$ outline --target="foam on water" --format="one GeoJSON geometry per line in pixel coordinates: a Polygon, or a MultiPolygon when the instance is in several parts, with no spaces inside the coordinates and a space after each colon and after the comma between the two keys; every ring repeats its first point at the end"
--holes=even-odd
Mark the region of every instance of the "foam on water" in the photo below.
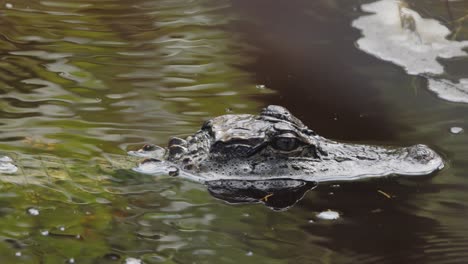
{"type": "Polygon", "coordinates": [[[381,0],[376,2],[362,5],[362,10],[374,14],[364,16],[353,21],[352,25],[362,31],[363,37],[356,42],[360,49],[381,59],[392,62],[405,68],[408,73],[414,75],[425,73],[440,74],[444,73],[444,68],[437,60],[437,58],[449,58],[468,55],[462,48],[468,47],[468,41],[457,42],[445,38],[451,33],[449,29],[436,20],[423,18],[416,12],[406,7],[401,1],[391,0],[381,0]]]}
{"type": "Polygon", "coordinates": [[[436,76],[444,73],[444,66],[436,59],[441,58],[450,58],[468,55],[463,49],[468,47],[468,41],[456,41],[448,40],[447,36],[451,33],[449,29],[436,20],[423,18],[416,12],[408,8],[404,2],[395,0],[381,0],[376,2],[362,5],[362,10],[373,14],[361,17],[353,21],[352,26],[361,30],[363,35],[357,42],[357,46],[362,50],[383,60],[392,62],[404,68],[409,75],[420,75],[428,79],[428,85],[430,90],[436,93],[439,98],[449,101],[455,102],[468,103],[468,79],[461,79],[457,84],[436,76]]]}
{"type": "Polygon", "coordinates": [[[455,102],[464,103],[468,103],[468,79],[462,79],[457,83],[452,82],[448,80],[431,78],[428,78],[428,86],[430,90],[436,93],[438,97],[445,100],[455,102]]]}

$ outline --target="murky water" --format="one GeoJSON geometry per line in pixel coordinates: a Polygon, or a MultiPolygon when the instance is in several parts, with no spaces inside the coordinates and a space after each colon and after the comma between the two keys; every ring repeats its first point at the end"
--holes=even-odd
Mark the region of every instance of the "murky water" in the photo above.
{"type": "MultiPolygon", "coordinates": [[[[468,128],[468,104],[446,102],[428,90],[426,78],[409,75],[400,67],[367,54],[355,46],[362,33],[351,26],[353,20],[365,15],[360,8],[362,1],[220,1],[208,0],[186,1],[18,1],[0,2],[0,156],[7,155],[14,159],[19,168],[18,174],[0,174],[0,263],[124,263],[134,258],[150,263],[460,263],[468,261],[467,190],[468,133],[450,134],[451,127],[468,128]],[[174,177],[152,177],[130,171],[135,161],[125,157],[126,152],[149,142],[163,145],[170,136],[185,136],[197,130],[204,120],[225,113],[255,113],[269,103],[284,105],[322,136],[346,141],[392,145],[427,144],[440,152],[448,162],[443,170],[433,176],[412,178],[393,178],[347,183],[319,184],[288,210],[276,211],[260,204],[229,204],[212,196],[203,185],[174,177]],[[329,211],[324,215],[339,216],[336,220],[324,220],[319,213],[329,211]]],[[[438,19],[453,32],[449,37],[457,41],[468,40],[468,1],[415,1],[408,4],[424,17],[438,19]]],[[[467,78],[468,57],[442,60],[446,70],[444,78],[455,80],[467,78]]]]}

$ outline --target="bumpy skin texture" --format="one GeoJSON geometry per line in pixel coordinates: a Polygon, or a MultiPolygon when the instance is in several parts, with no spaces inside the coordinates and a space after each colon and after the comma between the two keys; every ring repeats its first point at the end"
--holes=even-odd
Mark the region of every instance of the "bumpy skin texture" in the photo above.
{"type": "Polygon", "coordinates": [[[172,138],[163,157],[163,162],[172,164],[186,173],[202,178],[206,181],[224,179],[266,179],[289,178],[316,181],[348,180],[389,175],[427,175],[443,167],[443,162],[439,155],[425,145],[417,145],[400,148],[387,148],[376,146],[340,143],[321,137],[307,127],[287,110],[281,106],[269,105],[258,115],[243,114],[239,115],[223,115],[207,121],[198,132],[186,139],[172,138]]]}

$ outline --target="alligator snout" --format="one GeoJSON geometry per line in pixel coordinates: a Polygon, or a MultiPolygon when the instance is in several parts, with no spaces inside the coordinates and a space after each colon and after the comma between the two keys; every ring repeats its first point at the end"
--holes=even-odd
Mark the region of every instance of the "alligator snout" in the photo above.
{"type": "Polygon", "coordinates": [[[439,155],[427,146],[422,144],[417,144],[419,145],[415,145],[408,147],[408,157],[414,160],[423,164],[427,164],[429,162],[433,161],[433,160],[438,158],[440,159],[439,155]]]}
{"type": "Polygon", "coordinates": [[[403,161],[399,164],[398,169],[400,170],[400,174],[409,175],[424,174],[428,174],[435,171],[442,169],[444,165],[442,158],[433,150],[426,145],[418,144],[406,148],[407,154],[403,161]]]}

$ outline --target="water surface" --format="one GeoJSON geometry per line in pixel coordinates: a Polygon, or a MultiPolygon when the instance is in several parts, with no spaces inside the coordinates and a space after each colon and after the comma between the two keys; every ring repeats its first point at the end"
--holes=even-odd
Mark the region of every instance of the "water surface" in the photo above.
{"type": "MultiPolygon", "coordinates": [[[[16,1],[1,3],[0,19],[0,150],[17,161],[21,173],[0,176],[0,262],[9,263],[118,263],[134,257],[146,263],[427,263],[460,263],[468,260],[467,195],[467,133],[452,134],[448,131],[453,125],[467,129],[468,105],[443,101],[427,89],[426,79],[409,75],[400,67],[374,57],[358,49],[355,44],[362,34],[351,26],[352,21],[365,14],[360,9],[361,1],[215,1],[210,0],[184,1],[57,1],[16,1]],[[172,177],[153,177],[129,171],[135,161],[126,159],[124,153],[149,142],[164,145],[170,136],[186,136],[198,129],[204,120],[225,113],[255,113],[270,103],[283,105],[321,135],[333,139],[362,143],[399,146],[423,143],[437,150],[447,161],[443,171],[427,177],[378,179],[351,183],[319,184],[288,210],[276,211],[260,204],[229,204],[210,195],[203,185],[172,177]],[[328,210],[339,212],[340,218],[334,221],[318,219],[317,213],[328,210]]],[[[408,4],[424,17],[438,19],[453,32],[450,39],[468,40],[467,1],[414,1],[408,4]]],[[[443,60],[447,76],[456,79],[466,78],[467,58],[443,60]]]]}

